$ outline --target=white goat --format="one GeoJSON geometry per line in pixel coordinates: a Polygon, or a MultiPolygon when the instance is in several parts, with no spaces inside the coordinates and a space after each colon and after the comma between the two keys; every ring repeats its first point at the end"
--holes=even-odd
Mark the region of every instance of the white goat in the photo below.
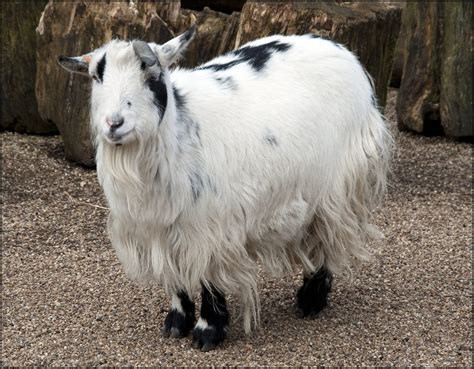
{"type": "Polygon", "coordinates": [[[169,69],[193,38],[195,31],[193,27],[185,33],[162,45],[140,41],[112,41],[101,48],[80,57],[59,57],[59,63],[68,70],[92,76],[91,123],[97,149],[97,173],[110,207],[109,229],[113,246],[128,275],[135,280],[159,280],[172,298],[172,308],[165,321],[163,333],[174,337],[187,336],[195,321],[193,294],[202,287],[201,316],[194,329],[193,346],[206,350],[212,349],[224,339],[229,321],[224,294],[234,294],[241,299],[245,332],[258,322],[257,261],[274,275],[291,272],[297,264],[302,266],[305,278],[296,298],[303,315],[316,315],[326,304],[333,274],[349,270],[352,260],[367,259],[366,241],[377,233],[369,224],[370,213],[384,192],[391,142],[384,120],[375,105],[372,82],[354,55],[341,45],[313,36],[272,36],[254,41],[191,70],[169,69]]]}

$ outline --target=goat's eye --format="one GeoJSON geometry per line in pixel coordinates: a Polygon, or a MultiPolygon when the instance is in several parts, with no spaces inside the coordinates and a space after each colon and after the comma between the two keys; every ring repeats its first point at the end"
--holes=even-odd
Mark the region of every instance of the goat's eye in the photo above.
{"type": "Polygon", "coordinates": [[[126,101],[127,106],[130,107],[131,107],[132,103],[130,101],[126,101]]]}
{"type": "Polygon", "coordinates": [[[96,75],[92,75],[93,80],[97,82],[99,81],[98,77],[96,75]]]}

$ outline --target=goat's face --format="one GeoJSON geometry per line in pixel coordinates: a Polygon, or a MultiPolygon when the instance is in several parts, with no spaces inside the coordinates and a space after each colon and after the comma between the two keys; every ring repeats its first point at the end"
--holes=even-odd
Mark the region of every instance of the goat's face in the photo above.
{"type": "Polygon", "coordinates": [[[169,41],[163,45],[141,41],[128,42],[115,40],[92,52],[78,57],[70,57],[60,56],[58,60],[59,64],[70,72],[77,73],[90,77],[92,81],[91,112],[91,123],[97,139],[109,144],[118,145],[128,144],[137,140],[151,136],[157,130],[166,111],[168,100],[168,88],[169,80],[167,69],[179,56],[185,49],[195,34],[194,26],[185,33],[169,41]]]}

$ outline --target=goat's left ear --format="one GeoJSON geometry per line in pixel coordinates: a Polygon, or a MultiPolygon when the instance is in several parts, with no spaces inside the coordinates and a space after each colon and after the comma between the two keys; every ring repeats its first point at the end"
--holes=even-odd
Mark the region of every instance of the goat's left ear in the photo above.
{"type": "Polygon", "coordinates": [[[192,25],[186,32],[174,38],[162,45],[157,45],[156,49],[159,59],[160,63],[163,67],[167,67],[171,65],[176,62],[179,57],[184,53],[187,47],[194,37],[196,33],[196,25],[192,25]]]}
{"type": "Polygon", "coordinates": [[[85,76],[89,76],[88,71],[90,62],[92,58],[92,53],[88,53],[90,54],[85,54],[81,56],[75,57],[69,57],[61,55],[57,59],[58,64],[69,72],[74,73],[80,74],[85,76]]]}

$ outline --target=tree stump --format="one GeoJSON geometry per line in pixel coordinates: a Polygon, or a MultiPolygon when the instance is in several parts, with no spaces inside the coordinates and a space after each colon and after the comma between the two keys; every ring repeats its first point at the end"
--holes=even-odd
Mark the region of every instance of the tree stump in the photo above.
{"type": "Polygon", "coordinates": [[[2,130],[11,130],[22,133],[41,134],[57,133],[57,128],[52,122],[42,119],[38,113],[35,91],[36,64],[35,60],[36,40],[35,30],[47,1],[16,1],[14,2],[3,2],[1,9],[2,35],[2,55],[1,72],[2,86],[1,90],[2,112],[2,117],[0,126],[2,130]]]}
{"type": "Polygon", "coordinates": [[[376,92],[380,106],[385,105],[392,65],[395,45],[400,28],[401,16],[401,7],[390,3],[348,2],[331,3],[327,2],[294,2],[290,3],[268,2],[247,2],[242,9],[239,32],[237,36],[236,46],[258,38],[275,34],[283,34],[287,35],[311,33],[328,37],[344,45],[358,56],[361,62],[375,80],[376,92]]]}
{"type": "MultiPolygon", "coordinates": [[[[395,48],[390,85],[391,87],[398,88],[400,87],[401,82],[403,74],[403,69],[406,58],[407,52],[407,45],[408,29],[405,27],[401,27],[397,40],[395,48]]],[[[401,23],[403,24],[407,13],[403,10],[406,8],[406,1],[398,2],[397,3],[402,9],[402,19],[401,23]]]]}
{"type": "Polygon", "coordinates": [[[397,102],[398,125],[401,130],[410,130],[427,135],[446,135],[452,137],[473,137],[472,110],[472,2],[408,2],[402,27],[406,29],[408,36],[407,40],[408,50],[404,66],[404,71],[397,102]]]}
{"type": "Polygon", "coordinates": [[[441,123],[445,134],[452,137],[473,137],[472,97],[473,81],[472,38],[472,21],[473,7],[471,2],[446,2],[443,4],[444,10],[444,20],[441,55],[440,108],[441,123]]]}

